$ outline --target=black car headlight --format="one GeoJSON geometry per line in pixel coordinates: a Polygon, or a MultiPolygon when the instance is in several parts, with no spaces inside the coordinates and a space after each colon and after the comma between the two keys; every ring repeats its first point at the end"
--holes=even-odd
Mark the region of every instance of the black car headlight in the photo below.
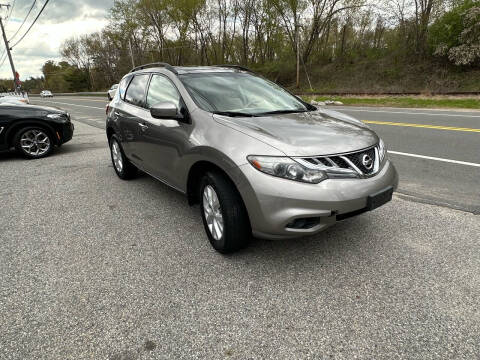
{"type": "Polygon", "coordinates": [[[51,113],[46,115],[47,118],[55,120],[68,120],[68,114],[58,113],[51,113]]]}

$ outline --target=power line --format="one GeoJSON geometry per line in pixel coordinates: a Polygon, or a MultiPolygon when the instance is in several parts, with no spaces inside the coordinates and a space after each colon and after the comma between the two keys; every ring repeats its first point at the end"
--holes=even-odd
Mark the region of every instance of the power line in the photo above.
{"type": "Polygon", "coordinates": [[[7,57],[6,50],[2,56],[3,56],[3,59],[0,64],[0,67],[3,66],[4,62],[5,63],[7,57]]]}
{"type": "Polygon", "coordinates": [[[9,42],[17,35],[25,23],[30,14],[34,7],[36,3],[36,0],[34,0],[31,7],[30,8],[22,23],[13,36],[10,37],[9,42]]]}
{"type": "Polygon", "coordinates": [[[7,15],[5,18],[5,28],[7,27],[7,23],[13,12],[13,9],[15,5],[16,0],[14,0],[13,3],[13,5],[8,4],[7,15]],[[8,11],[8,10],[10,10],[9,14],[8,11]]]}
{"type": "Polygon", "coordinates": [[[49,2],[51,0],[46,0],[46,1],[35,19],[33,22],[24,34],[11,48],[13,48],[21,42],[25,37],[31,29],[38,19],[42,13],[46,6],[49,2]]]}
{"type": "MultiPolygon", "coordinates": [[[[7,7],[7,14],[6,19],[7,21],[10,15],[11,15],[11,11],[9,15],[8,12],[9,8],[10,10],[10,4],[2,4],[1,3],[0,8],[7,7]]],[[[2,54],[1,56],[0,54],[0,59],[4,58],[3,59],[3,61],[1,63],[0,67],[2,66],[5,61],[4,55],[5,55],[7,51],[6,50],[8,49],[5,49],[2,54]]],[[[8,24],[5,24],[5,28],[6,26],[8,24]]],[[[0,17],[1,19],[1,14],[0,17]]]]}
{"type": "MultiPolygon", "coordinates": [[[[14,88],[18,90],[18,74],[15,69],[14,63],[12,58],[10,50],[11,50],[6,36],[2,18],[0,16],[0,27],[2,31],[2,34],[6,49],[6,52],[9,59],[13,76],[14,88]]],[[[4,7],[5,6],[9,7],[9,5],[1,4],[0,3],[0,7],[4,7]]]]}
{"type": "MultiPolygon", "coordinates": [[[[12,5],[11,8],[10,14],[6,17],[5,22],[5,28],[8,24],[7,23],[8,20],[11,16],[12,15],[14,6],[15,6],[16,0],[14,0],[12,5]]],[[[10,40],[16,35],[25,22],[26,19],[30,13],[33,8],[33,5],[35,5],[36,0],[34,0],[34,2],[22,24],[17,30],[17,31],[13,37],[10,40]]],[[[4,58],[3,59],[1,62],[0,67],[3,65],[6,59],[6,49],[0,56],[0,59],[4,58]]]]}
{"type": "Polygon", "coordinates": [[[13,4],[12,4],[9,16],[8,15],[7,20],[10,18],[13,13],[14,8],[16,3],[16,0],[13,0],[13,4]]]}

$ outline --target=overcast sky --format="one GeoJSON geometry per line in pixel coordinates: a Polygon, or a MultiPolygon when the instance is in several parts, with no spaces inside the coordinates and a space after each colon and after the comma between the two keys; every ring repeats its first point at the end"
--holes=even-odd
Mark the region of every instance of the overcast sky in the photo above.
{"type": "MultiPolygon", "coordinates": [[[[107,22],[106,17],[115,0],[50,0],[41,16],[26,37],[13,49],[12,54],[16,68],[20,75],[22,81],[31,76],[40,76],[43,63],[48,60],[52,59],[57,61],[61,60],[59,49],[64,40],[70,37],[100,30],[107,22]]],[[[0,3],[14,4],[13,11],[6,24],[6,31],[8,40],[13,36],[23,21],[34,0],[4,0],[0,3]]],[[[17,36],[11,42],[11,46],[23,35],[35,18],[46,0],[37,0],[34,8],[17,36]]],[[[11,78],[12,74],[8,58],[0,68],[0,78],[11,78]]],[[[2,9],[1,15],[4,20],[11,10],[2,9]]],[[[5,48],[3,38],[0,42],[0,54],[4,53],[5,48]]]]}

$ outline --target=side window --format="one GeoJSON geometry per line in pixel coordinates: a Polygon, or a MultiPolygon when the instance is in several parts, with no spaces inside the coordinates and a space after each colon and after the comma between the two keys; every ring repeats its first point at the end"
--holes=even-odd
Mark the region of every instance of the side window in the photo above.
{"type": "Polygon", "coordinates": [[[118,87],[118,91],[120,99],[124,100],[125,98],[125,96],[126,90],[130,81],[132,77],[133,76],[125,76],[121,81],[118,87]]]}
{"type": "Polygon", "coordinates": [[[149,76],[148,74],[143,74],[141,75],[137,75],[133,78],[128,87],[125,97],[125,101],[137,106],[144,107],[144,99],[146,88],[148,82],[149,76]]]}
{"type": "Polygon", "coordinates": [[[153,75],[150,84],[147,97],[147,108],[149,108],[156,104],[163,102],[171,102],[177,106],[177,110],[181,108],[180,103],[181,98],[176,88],[169,79],[164,76],[160,75],[153,75]]]}

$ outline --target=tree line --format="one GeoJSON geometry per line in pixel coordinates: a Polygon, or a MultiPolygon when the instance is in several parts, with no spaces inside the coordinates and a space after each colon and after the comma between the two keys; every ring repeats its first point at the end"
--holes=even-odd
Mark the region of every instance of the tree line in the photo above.
{"type": "Polygon", "coordinates": [[[98,32],[69,39],[61,46],[61,54],[65,61],[58,63],[48,62],[42,67],[43,78],[30,80],[31,86],[47,88],[53,91],[91,91],[108,89],[135,65],[160,61],[176,65],[210,65],[231,63],[245,65],[286,86],[296,87],[296,62],[300,63],[301,89],[313,90],[339,87],[334,78],[321,70],[326,69],[340,79],[345,70],[360,63],[365,71],[374,74],[380,70],[400,79],[405,70],[424,72],[429,66],[447,73],[475,73],[480,67],[480,1],[475,0],[202,0],[116,0],[110,11],[108,25],[98,32]],[[419,69],[418,64],[427,64],[419,69]]]}

